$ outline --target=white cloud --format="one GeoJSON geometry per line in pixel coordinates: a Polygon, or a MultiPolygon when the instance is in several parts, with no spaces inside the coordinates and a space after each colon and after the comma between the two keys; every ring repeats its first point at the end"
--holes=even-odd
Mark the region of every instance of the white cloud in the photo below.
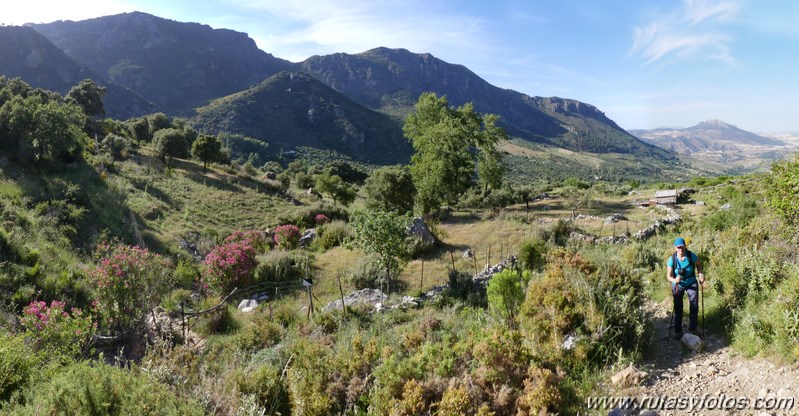
{"type": "Polygon", "coordinates": [[[739,6],[736,2],[730,1],[698,0],[684,0],[685,8],[684,19],[692,25],[695,25],[714,16],[721,21],[734,15],[738,11],[739,6]]]}
{"type": "Polygon", "coordinates": [[[59,20],[82,20],[107,15],[111,15],[136,10],[128,2],[116,0],[87,0],[75,1],[53,0],[27,0],[13,5],[8,4],[4,5],[0,20],[3,24],[12,25],[22,25],[26,23],[48,23],[59,20]]]}
{"type": "Polygon", "coordinates": [[[709,59],[719,61],[729,65],[735,65],[736,61],[731,52],[730,45],[734,38],[729,34],[730,29],[722,24],[738,10],[738,5],[732,1],[718,2],[706,0],[685,0],[683,8],[675,12],[640,26],[633,27],[632,32],[633,42],[630,53],[639,57],[647,64],[672,56],[685,60],[709,59]]]}
{"type": "Polygon", "coordinates": [[[302,60],[312,55],[339,52],[356,53],[380,46],[405,48],[415,52],[453,52],[452,56],[471,47],[474,53],[480,53],[480,39],[485,36],[484,23],[479,16],[456,12],[445,3],[433,3],[419,0],[366,2],[354,0],[311,0],[299,2],[287,1],[231,0],[235,6],[260,17],[260,22],[254,18],[246,30],[256,41],[261,49],[290,60],[302,60]],[[264,23],[264,19],[269,19],[272,23],[264,23]]]}

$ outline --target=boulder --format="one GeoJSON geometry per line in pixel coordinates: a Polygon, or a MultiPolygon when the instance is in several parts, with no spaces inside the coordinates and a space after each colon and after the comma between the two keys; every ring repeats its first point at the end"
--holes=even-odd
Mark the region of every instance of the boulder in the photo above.
{"type": "Polygon", "coordinates": [[[316,239],[317,235],[317,231],[313,228],[306,230],[300,238],[299,241],[299,245],[302,247],[307,247],[312,241],[316,239]]]}
{"type": "Polygon", "coordinates": [[[698,351],[703,350],[704,344],[700,337],[689,333],[684,333],[680,341],[690,349],[694,351],[698,351]]]}
{"type": "Polygon", "coordinates": [[[612,384],[622,387],[630,387],[639,385],[647,375],[648,373],[638,370],[635,366],[631,365],[626,368],[620,371],[611,377],[612,384]]]}
{"type": "Polygon", "coordinates": [[[238,310],[243,313],[245,313],[249,312],[253,310],[258,306],[258,302],[256,300],[252,299],[244,299],[246,300],[242,300],[238,306],[238,310]]]}
{"type": "Polygon", "coordinates": [[[414,217],[409,228],[408,233],[414,238],[414,248],[418,251],[422,251],[430,247],[436,243],[436,240],[429,228],[425,223],[423,219],[419,217],[414,217]]]}

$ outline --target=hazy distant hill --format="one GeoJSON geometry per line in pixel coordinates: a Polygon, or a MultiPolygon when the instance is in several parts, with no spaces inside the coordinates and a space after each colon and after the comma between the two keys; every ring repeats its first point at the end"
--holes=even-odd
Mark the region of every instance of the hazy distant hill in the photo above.
{"type": "Polygon", "coordinates": [[[708,120],[687,128],[661,128],[650,130],[630,130],[631,133],[643,140],[679,154],[688,155],[700,159],[745,167],[757,168],[764,166],[766,162],[784,157],[787,149],[792,148],[791,144],[743,130],[735,126],[719,120],[708,120]]]}
{"type": "Polygon", "coordinates": [[[45,37],[30,27],[0,26],[0,74],[9,78],[20,77],[33,87],[56,91],[63,95],[84,79],[94,79],[98,84],[108,88],[105,103],[106,112],[120,118],[127,118],[147,114],[156,111],[156,106],[126,88],[107,83],[98,73],[68,57],[64,52],[54,45],[45,37]]]}
{"type": "Polygon", "coordinates": [[[307,74],[282,72],[245,91],[212,101],[209,105],[198,109],[191,123],[200,130],[213,133],[226,131],[264,139],[275,152],[282,148],[287,150],[302,146],[333,150],[348,155],[357,160],[374,163],[407,163],[412,149],[404,138],[396,120],[386,115],[361,106],[307,74]]]}
{"type": "Polygon", "coordinates": [[[247,34],[225,29],[213,29],[207,25],[177,22],[138,12],[134,12],[80,21],[60,21],[32,26],[74,59],[94,69],[110,81],[129,88],[147,98],[169,114],[189,114],[194,107],[204,105],[210,100],[243,90],[282,70],[290,69],[292,64],[260,50],[247,34]]]}

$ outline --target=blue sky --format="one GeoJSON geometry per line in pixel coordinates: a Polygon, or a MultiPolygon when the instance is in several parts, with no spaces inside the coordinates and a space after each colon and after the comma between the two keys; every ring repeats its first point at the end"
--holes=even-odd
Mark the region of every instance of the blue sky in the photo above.
{"type": "Polygon", "coordinates": [[[799,132],[799,2],[788,0],[602,0],[517,1],[353,0],[110,0],[96,1],[30,0],[4,6],[0,22],[7,24],[84,19],[136,10],[179,21],[197,22],[248,33],[263,51],[296,62],[311,56],[338,52],[357,53],[379,46],[402,48],[419,53],[427,52],[447,62],[463,65],[494,85],[533,95],[571,98],[595,105],[625,129],[690,126],[705,120],[719,119],[754,132],[799,132]]]}

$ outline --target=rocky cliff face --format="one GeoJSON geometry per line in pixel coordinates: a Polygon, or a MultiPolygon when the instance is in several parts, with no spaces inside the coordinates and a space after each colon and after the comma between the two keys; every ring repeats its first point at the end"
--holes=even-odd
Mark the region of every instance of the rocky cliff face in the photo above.
{"type": "Polygon", "coordinates": [[[62,21],[32,26],[72,58],[89,66],[111,81],[131,89],[155,103],[164,111],[171,114],[182,114],[213,99],[243,90],[282,70],[291,68],[292,64],[261,51],[247,34],[224,29],[213,29],[209,26],[195,23],[182,23],[160,18],[144,13],[134,12],[76,22],[62,21]]]}
{"type": "Polygon", "coordinates": [[[430,91],[446,96],[450,104],[458,106],[471,102],[477,112],[498,114],[501,118],[500,124],[510,135],[536,142],[549,144],[573,150],[604,153],[609,152],[630,153],[667,159],[671,156],[660,149],[642,142],[622,129],[595,107],[578,101],[553,97],[533,97],[514,91],[493,86],[463,66],[450,64],[428,54],[416,54],[403,49],[376,48],[357,55],[339,54],[312,57],[301,63],[301,69],[363,105],[388,113],[402,116],[409,113],[421,93],[430,91]]]}
{"type": "MultiPolygon", "coordinates": [[[[554,97],[536,97],[493,86],[463,66],[447,63],[427,53],[416,54],[403,49],[378,48],[354,55],[340,53],[326,56],[316,56],[296,65],[260,50],[246,34],[195,23],[181,23],[137,12],[76,22],[62,21],[31,26],[46,37],[74,61],[84,65],[112,83],[124,86],[154,104],[159,110],[173,116],[192,116],[194,108],[206,105],[213,99],[243,92],[282,70],[306,72],[328,86],[363,106],[400,119],[409,113],[420,95],[429,91],[446,96],[451,104],[457,106],[470,102],[478,112],[498,114],[501,118],[499,123],[511,136],[572,150],[600,153],[624,153],[667,160],[673,158],[669,153],[641,141],[627,133],[595,107],[578,101],[554,97]]],[[[263,131],[265,136],[253,136],[272,141],[275,134],[266,130],[267,124],[257,128],[258,118],[254,115],[244,126],[227,125],[234,131],[263,131]]],[[[306,109],[315,121],[322,107],[306,109]]],[[[395,130],[383,136],[393,138],[402,133],[394,122],[395,130]]],[[[299,138],[306,125],[291,126],[299,138]]],[[[290,100],[304,97],[293,94],[283,98],[290,100]]],[[[347,133],[348,142],[360,135],[347,133]]],[[[108,111],[108,116],[121,117],[116,112],[108,111]]],[[[296,103],[281,103],[292,109],[296,103]]]]}
{"type": "Polygon", "coordinates": [[[54,45],[45,37],[30,27],[18,27],[0,27],[0,74],[10,78],[21,77],[32,87],[55,91],[64,95],[74,86],[84,79],[92,79],[100,85],[106,86],[108,90],[105,101],[106,113],[121,118],[126,118],[155,112],[156,108],[153,104],[126,88],[108,82],[95,71],[75,61],[54,45]]]}

